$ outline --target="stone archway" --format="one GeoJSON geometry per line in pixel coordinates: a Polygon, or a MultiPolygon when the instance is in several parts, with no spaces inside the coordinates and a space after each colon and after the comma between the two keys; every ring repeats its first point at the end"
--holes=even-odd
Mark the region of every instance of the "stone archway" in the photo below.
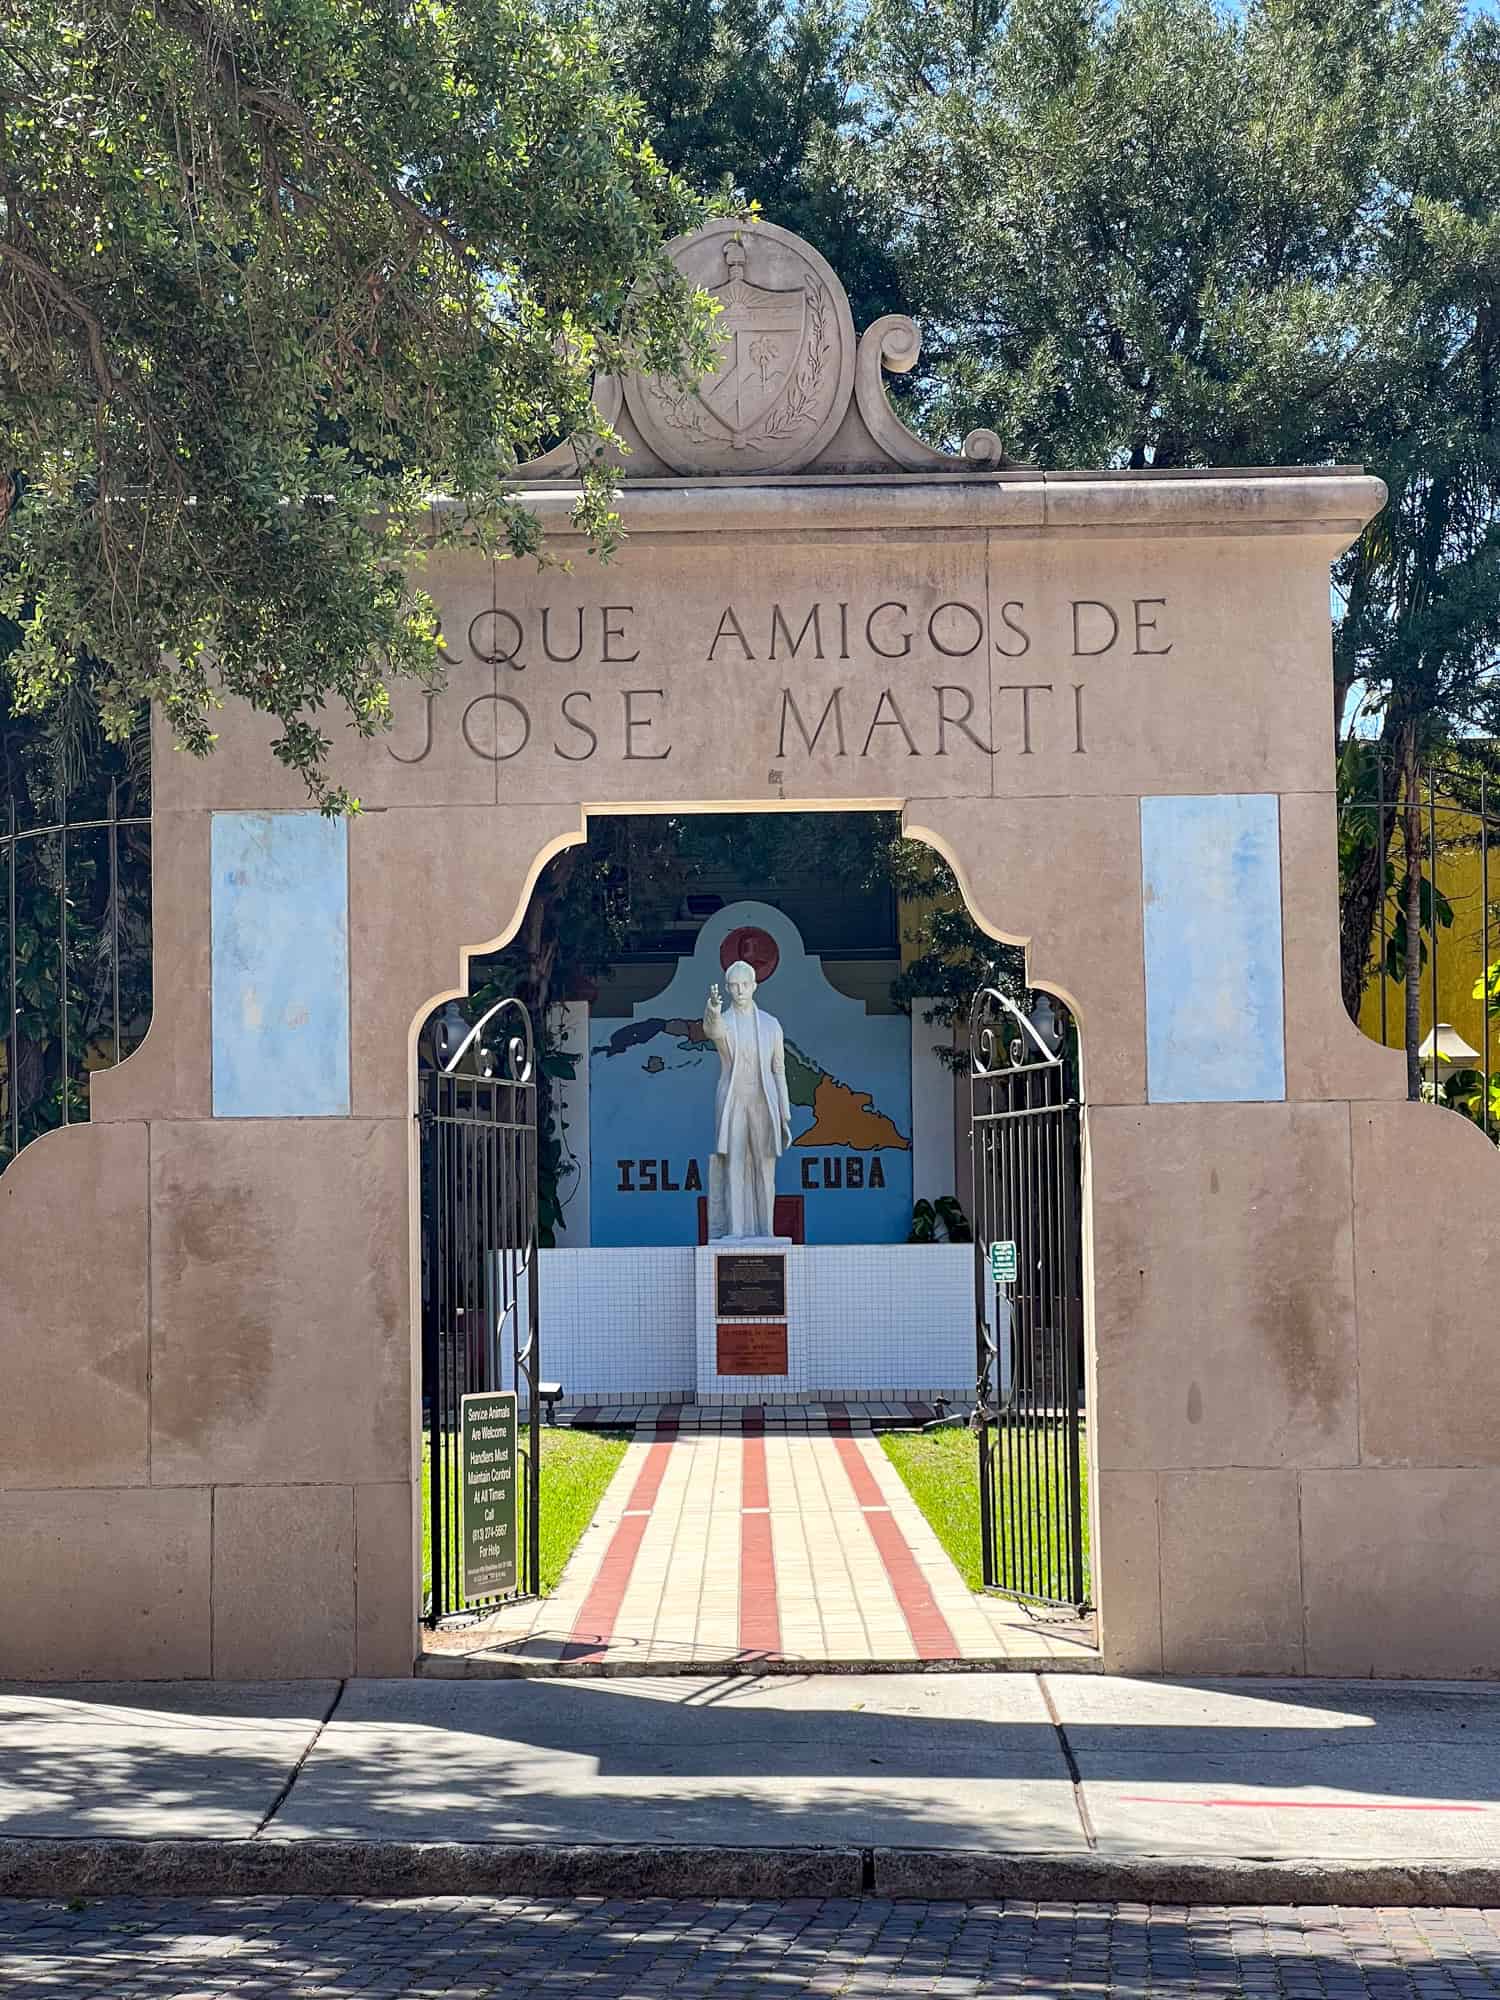
{"type": "MultiPolygon", "coordinates": [[[[1077,1037],[1056,1099],[1064,1115],[1006,1124],[1007,1146],[986,1145],[978,1183],[968,1154],[970,1079],[929,1056],[916,1020],[868,1000],[870,943],[805,930],[807,889],[793,861],[790,873],[712,880],[724,906],[691,922],[691,941],[649,939],[653,962],[622,967],[626,991],[566,1008],[566,1048],[586,1054],[558,1110],[581,1165],[585,1209],[536,1255],[543,1378],[557,1382],[566,1422],[628,1431],[636,1445],[555,1600],[511,1603],[460,1593],[456,1512],[446,1499],[457,1411],[464,1389],[511,1388],[508,1358],[463,1336],[486,1310],[491,1212],[475,1208],[475,1251],[452,1253],[473,1153],[447,1151],[428,1111],[412,1132],[413,1274],[419,1274],[425,1491],[431,1496],[429,1648],[580,1660],[718,1661],[764,1650],[812,1663],[826,1658],[827,1630],[862,1630],[870,1659],[920,1658],[1037,1658],[1035,1603],[1050,1606],[1049,1641],[1087,1651],[1094,1643],[1085,1523],[1089,1429],[1082,1419],[1081,1177],[1076,1113],[1077,1037]],[[709,985],[734,958],[751,958],[786,1035],[794,1138],[778,1173],[777,1226],[792,1247],[783,1272],[785,1323],[754,1327],[756,1367],[735,1367],[737,1328],[714,1325],[705,1172],[718,1058],[691,1049],[709,985]],[[966,1420],[976,1401],[976,1312],[996,1342],[983,1402],[1005,1396],[1004,1555],[974,1483],[967,1527],[1012,1595],[979,1599],[915,1514],[921,1560],[898,1521],[914,1505],[902,1485],[882,1536],[831,1498],[895,1476],[869,1435],[874,1408],[912,1424],[948,1416],[962,1427],[927,1447],[956,1445],[972,1479],[982,1456],[966,1420]],[[1022,1279],[1002,1321],[992,1284],[978,1283],[973,1240],[909,1241],[915,1193],[956,1195],[968,1217],[1024,1238],[1022,1279]],[[753,1573],[755,1602],[783,1600],[770,1628],[740,1590],[738,1619],[723,1607],[729,1579],[753,1573]],[[930,1069],[941,1095],[918,1130],[920,1079],[930,1069]],[[916,1577],[949,1612],[929,1622],[912,1590],[916,1577]],[[1073,1418],[1062,1424],[1052,1394],[1066,1375],[1073,1418]],[[816,1586],[797,1551],[821,1550],[816,1586]],[[599,1599],[598,1565],[613,1579],[599,1599]]],[[[892,835],[894,813],[783,813],[782,863],[862,817],[892,835]]],[[[469,1021],[523,971],[488,961],[488,950],[470,954],[469,1021]]],[[[431,1106],[435,1067],[463,1031],[431,1038],[441,1005],[425,1006],[419,1103],[431,1106]]],[[[590,874],[601,866],[600,824],[623,834],[636,816],[586,814],[590,874]]],[[[543,873],[511,930],[529,937],[554,876],[543,873]]],[[[995,1433],[986,1430],[989,1488],[1001,1479],[995,1433]]],[[[1039,1077],[1026,1076],[1019,1096],[1040,1103],[1039,1077]]]]}
{"type": "MultiPolygon", "coordinates": [[[[1468,1674],[1492,1671],[1500,1610],[1461,1554],[1485,1538],[1500,1494],[1500,1394],[1486,1355],[1497,1166],[1478,1131],[1402,1098],[1401,1062],[1356,1032],[1338,1002],[1327,569],[1384,498],[1357,470],[1051,476],[1007,464],[984,434],[950,458],[905,433],[880,394],[880,367],[911,365],[915,329],[882,320],[856,344],[827,267],[781,231],[717,226],[680,251],[770,343],[766,379],[723,416],[644,383],[600,387],[631,454],[621,506],[630,538],[617,562],[534,574],[446,552],[429,569],[453,659],[445,695],[398,691],[390,738],[338,746],[336,768],[368,810],[330,833],[266,751],[253,717],[227,711],[216,757],[197,766],[158,742],[155,871],[157,1021],[139,1052],[94,1083],[93,1122],[34,1145],[0,1181],[0,1260],[8,1274],[0,1516],[24,1613],[5,1638],[0,1672],[245,1675],[407,1671],[416,1627],[409,1155],[413,1022],[513,928],[547,855],[582,836],[588,812],[891,806],[952,862],[983,927],[1027,942],[1031,977],[1069,1001],[1087,1043],[1096,1541],[1105,1660],[1118,1669],[1468,1674]],[[1400,1245],[1418,1227],[1429,1246],[1418,1284],[1400,1245]],[[312,1074],[317,1100],[288,1105],[283,1079],[312,1074]],[[247,895],[276,920],[235,926],[247,895]]],[[[572,499],[565,456],[525,472],[537,512],[567,550],[572,499]]]]}

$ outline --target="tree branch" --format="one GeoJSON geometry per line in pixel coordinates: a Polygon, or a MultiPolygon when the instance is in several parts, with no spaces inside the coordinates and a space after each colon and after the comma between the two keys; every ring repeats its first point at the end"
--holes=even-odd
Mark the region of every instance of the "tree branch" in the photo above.
{"type": "Polygon", "coordinates": [[[440,241],[462,258],[468,259],[471,253],[465,241],[401,190],[379,176],[358,156],[320,134],[310,118],[293,104],[257,87],[241,91],[243,103],[263,118],[295,131],[320,153],[349,170],[418,231],[440,241]]]}
{"type": "Polygon", "coordinates": [[[86,332],[92,371],[103,398],[107,400],[115,394],[119,385],[108,361],[102,324],[76,292],[41,260],[12,241],[0,239],[0,258],[6,259],[61,305],[80,323],[86,332]]]}
{"type": "Polygon", "coordinates": [[[296,104],[265,87],[246,82],[230,47],[213,32],[214,22],[207,8],[191,0],[181,4],[158,4],[158,16],[193,42],[210,62],[220,82],[233,93],[236,100],[261,119],[298,133],[317,153],[344,166],[418,230],[442,242],[456,254],[466,258],[471,254],[464,240],[393,185],[381,178],[362,158],[323,135],[308,114],[296,104]]]}

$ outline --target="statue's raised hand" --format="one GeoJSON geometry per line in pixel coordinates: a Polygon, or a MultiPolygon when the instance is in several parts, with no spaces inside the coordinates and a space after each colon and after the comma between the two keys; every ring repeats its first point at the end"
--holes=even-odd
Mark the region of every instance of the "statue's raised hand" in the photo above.
{"type": "Polygon", "coordinates": [[[706,1007],[706,1019],[712,1022],[719,1020],[722,1010],[722,1001],[719,985],[716,983],[710,986],[706,1007]]]}

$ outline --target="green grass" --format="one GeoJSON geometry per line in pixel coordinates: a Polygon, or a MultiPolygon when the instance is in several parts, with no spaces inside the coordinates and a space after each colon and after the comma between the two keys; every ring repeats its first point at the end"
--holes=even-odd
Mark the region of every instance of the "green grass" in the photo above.
{"type": "MultiPolygon", "coordinates": [[[[885,1433],[880,1440],[885,1452],[967,1584],[975,1591],[983,1589],[978,1451],[975,1437],[968,1429],[953,1428],[922,1433],[885,1433]]],[[[1011,1437],[1006,1471],[1014,1484],[1034,1476],[1042,1479],[1046,1492],[1045,1537],[1061,1539],[1059,1509],[1063,1496],[1045,1465],[1038,1464],[1034,1474],[1023,1446],[1011,1437]]],[[[1082,1518],[1085,1587],[1089,1581],[1087,1462],[1080,1436],[1083,1487],[1082,1518]]],[[[1006,1520],[1002,1518],[999,1542],[1002,1565],[1007,1558],[1006,1520]]]]}
{"type": "Polygon", "coordinates": [[[542,1430],[540,1561],[542,1594],[555,1590],[566,1564],[626,1452],[629,1440],[623,1436],[608,1436],[565,1429],[542,1430]]]}
{"type": "MultiPolygon", "coordinates": [[[[568,1560],[624,1456],[628,1441],[625,1437],[544,1427],[541,1433],[540,1588],[543,1595],[555,1589],[568,1560]]],[[[431,1540],[429,1462],[430,1440],[423,1438],[423,1595],[431,1588],[431,1540]]]]}

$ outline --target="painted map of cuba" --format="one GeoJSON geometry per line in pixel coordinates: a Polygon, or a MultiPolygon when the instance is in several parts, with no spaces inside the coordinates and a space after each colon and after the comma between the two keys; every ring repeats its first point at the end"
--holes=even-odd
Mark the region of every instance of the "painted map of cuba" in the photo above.
{"type": "MultiPolygon", "coordinates": [[[[792,1141],[795,1148],[815,1148],[842,1145],[864,1152],[879,1149],[910,1150],[910,1137],[901,1134],[891,1119],[873,1106],[872,1094],[841,1081],[786,1037],[785,1042],[787,1084],[791,1105],[810,1109],[814,1123],[792,1141]]],[[[701,1021],[680,1017],[648,1017],[620,1026],[596,1052],[613,1059],[663,1036],[696,1058],[710,1052],[701,1021]]],[[[642,1066],[646,1074],[659,1074],[669,1066],[663,1055],[650,1054],[642,1066]]]]}

